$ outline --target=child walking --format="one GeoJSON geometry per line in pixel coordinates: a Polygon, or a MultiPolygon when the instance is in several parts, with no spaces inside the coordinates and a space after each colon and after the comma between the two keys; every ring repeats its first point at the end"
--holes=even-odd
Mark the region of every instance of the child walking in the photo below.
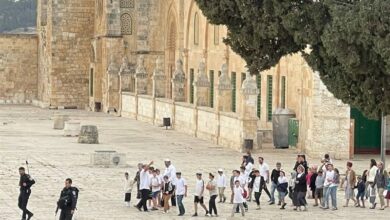
{"type": "Polygon", "coordinates": [[[234,213],[235,213],[237,208],[239,208],[241,211],[242,216],[245,216],[245,213],[243,204],[245,201],[244,197],[243,196],[244,191],[241,187],[240,185],[240,181],[238,180],[237,179],[234,183],[235,185],[233,190],[234,196],[233,201],[233,205],[234,203],[231,215],[231,217],[234,217],[234,213]]]}
{"type": "Polygon", "coordinates": [[[322,169],[318,171],[318,174],[315,181],[315,204],[312,206],[319,206],[319,204],[322,204],[323,192],[324,185],[325,179],[322,169]]]}
{"type": "Polygon", "coordinates": [[[225,203],[226,199],[226,197],[224,193],[225,189],[226,189],[227,183],[225,174],[224,174],[222,169],[219,169],[218,172],[218,178],[217,183],[219,198],[219,203],[225,203]]]}
{"type": "Polygon", "coordinates": [[[128,207],[130,207],[131,193],[134,183],[134,180],[129,178],[129,174],[127,172],[125,173],[124,186],[125,198],[124,202],[125,200],[125,205],[128,207]]]}
{"type": "Polygon", "coordinates": [[[280,196],[281,208],[279,209],[285,209],[286,204],[285,199],[286,194],[287,196],[288,190],[288,180],[286,176],[285,177],[285,173],[282,169],[280,172],[280,177],[279,175],[277,189],[280,196]]]}
{"type": "Polygon", "coordinates": [[[364,205],[365,197],[364,199],[365,195],[365,183],[362,178],[363,177],[358,176],[358,180],[357,187],[356,187],[358,191],[356,198],[357,203],[356,206],[356,207],[360,207],[365,208],[365,203],[364,205]],[[362,205],[360,205],[360,200],[362,203],[362,205]]]}

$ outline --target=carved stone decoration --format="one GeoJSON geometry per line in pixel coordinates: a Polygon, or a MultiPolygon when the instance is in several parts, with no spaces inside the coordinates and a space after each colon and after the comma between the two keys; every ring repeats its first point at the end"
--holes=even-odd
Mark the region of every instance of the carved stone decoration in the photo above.
{"type": "Polygon", "coordinates": [[[204,59],[199,63],[198,75],[196,81],[194,82],[195,92],[195,100],[196,100],[195,104],[198,106],[208,106],[209,104],[209,96],[210,82],[206,74],[206,67],[204,59]]]}
{"type": "Polygon", "coordinates": [[[118,68],[114,61],[114,59],[113,55],[111,55],[110,60],[109,67],[108,65],[107,72],[109,74],[117,74],[118,72],[118,68]]]}
{"type": "Polygon", "coordinates": [[[221,74],[219,78],[218,87],[218,96],[216,100],[217,100],[217,107],[218,111],[229,112],[231,111],[232,95],[232,86],[230,78],[228,74],[228,67],[226,63],[222,65],[221,70],[221,74]]]}
{"type": "Polygon", "coordinates": [[[120,83],[120,87],[121,87],[120,91],[131,91],[134,86],[132,83],[135,80],[131,80],[134,78],[135,71],[136,70],[132,69],[126,56],[122,58],[122,64],[119,71],[120,83]]]}
{"type": "Polygon", "coordinates": [[[173,92],[172,95],[173,100],[179,102],[184,102],[185,100],[184,86],[185,84],[185,74],[183,68],[183,63],[181,59],[178,59],[176,63],[176,68],[172,81],[173,92]]]}
{"type": "Polygon", "coordinates": [[[142,54],[138,59],[138,61],[136,71],[136,93],[139,94],[146,94],[147,92],[147,80],[148,74],[147,76],[146,70],[144,64],[144,57],[142,54]]]}
{"type": "Polygon", "coordinates": [[[243,83],[241,91],[243,96],[242,103],[242,116],[247,119],[256,118],[257,120],[257,97],[259,93],[259,89],[257,88],[257,84],[255,79],[251,76],[249,72],[246,73],[246,78],[243,83]]]}
{"type": "Polygon", "coordinates": [[[156,61],[156,66],[153,73],[153,96],[159,98],[163,97],[165,96],[166,84],[166,77],[164,73],[163,61],[160,56],[159,56],[156,61]]]}
{"type": "Polygon", "coordinates": [[[221,70],[221,74],[219,78],[218,89],[221,90],[232,90],[232,86],[230,76],[229,78],[227,65],[226,63],[222,65],[221,70]]]}

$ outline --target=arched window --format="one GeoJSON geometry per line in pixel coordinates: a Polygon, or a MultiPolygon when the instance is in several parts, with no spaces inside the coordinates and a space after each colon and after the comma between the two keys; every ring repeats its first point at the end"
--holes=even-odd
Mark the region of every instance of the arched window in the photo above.
{"type": "Polygon", "coordinates": [[[214,25],[214,45],[219,45],[220,38],[219,37],[219,27],[218,25],[214,25]]]}
{"type": "Polygon", "coordinates": [[[121,17],[121,34],[124,35],[131,35],[132,33],[132,18],[130,14],[126,13],[124,13],[121,17]]]}
{"type": "Polygon", "coordinates": [[[120,8],[134,8],[134,0],[120,0],[120,8]]]}
{"type": "Polygon", "coordinates": [[[195,13],[194,20],[194,44],[197,45],[199,44],[199,17],[198,13],[195,13]]]}

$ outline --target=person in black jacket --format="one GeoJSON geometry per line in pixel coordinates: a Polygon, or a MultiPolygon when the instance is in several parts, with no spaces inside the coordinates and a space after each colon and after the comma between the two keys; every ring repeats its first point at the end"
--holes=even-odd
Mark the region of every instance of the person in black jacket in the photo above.
{"type": "Polygon", "coordinates": [[[304,171],[306,175],[308,171],[308,166],[305,155],[301,154],[298,154],[297,156],[297,160],[294,167],[294,171],[297,171],[298,166],[301,165],[304,167],[304,171]]]}
{"type": "Polygon", "coordinates": [[[298,172],[295,183],[296,183],[294,191],[295,190],[297,193],[297,203],[295,208],[293,209],[296,210],[298,209],[301,210],[301,206],[305,206],[304,207],[303,211],[307,211],[307,205],[305,197],[306,195],[307,189],[306,178],[305,169],[303,165],[299,165],[297,168],[297,172],[298,172]]]}
{"type": "Polygon", "coordinates": [[[312,174],[310,178],[310,182],[309,186],[311,191],[312,191],[312,198],[315,198],[316,184],[315,184],[317,176],[318,176],[317,167],[315,166],[313,166],[311,170],[312,170],[312,174]]]}
{"type": "MultiPolygon", "coordinates": [[[[271,175],[271,193],[270,191],[271,197],[271,202],[268,204],[272,205],[275,204],[275,190],[277,189],[278,181],[279,175],[280,177],[281,164],[282,163],[278,162],[276,164],[276,169],[273,169],[271,175]]],[[[281,205],[281,198],[279,192],[278,193],[278,205],[281,205]]]]}
{"type": "Polygon", "coordinates": [[[20,180],[19,182],[20,192],[18,200],[18,207],[23,211],[22,216],[22,220],[26,220],[26,215],[28,220],[32,219],[33,213],[28,210],[27,207],[28,201],[31,194],[31,186],[36,183],[35,182],[31,177],[30,175],[25,173],[25,168],[23,167],[19,167],[20,180]]]}
{"type": "Polygon", "coordinates": [[[72,179],[68,178],[65,181],[65,186],[61,192],[60,197],[57,203],[57,207],[56,214],[57,214],[58,209],[61,209],[60,218],[58,219],[63,220],[71,220],[76,209],[77,202],[78,196],[78,190],[76,187],[72,187],[72,179]]]}

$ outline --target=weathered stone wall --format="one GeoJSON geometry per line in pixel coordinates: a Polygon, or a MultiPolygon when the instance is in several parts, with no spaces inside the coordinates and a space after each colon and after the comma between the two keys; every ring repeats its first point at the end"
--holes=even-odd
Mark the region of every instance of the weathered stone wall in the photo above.
{"type": "Polygon", "coordinates": [[[196,132],[196,122],[194,117],[195,111],[195,110],[192,105],[191,105],[187,103],[176,103],[175,107],[174,128],[179,131],[195,136],[196,132]]]}
{"type": "Polygon", "coordinates": [[[236,114],[232,113],[222,113],[221,111],[220,115],[219,136],[218,143],[221,145],[226,146],[232,148],[236,150],[241,150],[242,146],[241,144],[242,142],[242,135],[243,131],[242,127],[242,123],[239,119],[236,114]]]}
{"type": "Polygon", "coordinates": [[[0,35],[0,103],[30,103],[37,98],[38,80],[37,81],[38,73],[38,40],[36,35],[10,35],[0,35]]]}
{"type": "Polygon", "coordinates": [[[138,97],[138,112],[137,119],[141,121],[152,123],[154,123],[154,102],[152,97],[151,96],[141,95],[139,96],[138,97]]]}
{"type": "Polygon", "coordinates": [[[312,72],[312,79],[307,85],[310,92],[304,97],[305,99],[304,103],[308,111],[302,113],[300,126],[299,141],[305,152],[314,157],[322,157],[324,153],[329,153],[333,158],[340,159],[348,159],[350,151],[350,107],[334,97],[327,89],[320,79],[318,72],[313,72],[307,67],[309,73],[312,72]]]}
{"type": "Polygon", "coordinates": [[[88,103],[88,94],[89,76],[90,58],[92,54],[91,45],[91,38],[93,37],[94,25],[95,0],[69,0],[67,1],[49,1],[48,10],[49,15],[47,33],[52,40],[47,41],[51,50],[51,65],[49,66],[50,96],[50,105],[54,107],[61,106],[75,106],[79,108],[85,108],[88,103]]]}
{"type": "Polygon", "coordinates": [[[137,98],[133,93],[125,92],[123,92],[121,96],[122,102],[122,110],[121,115],[124,117],[136,119],[137,115],[137,102],[138,104],[137,98]]]}
{"type": "Polygon", "coordinates": [[[169,117],[170,119],[171,117],[171,123],[174,116],[173,107],[173,101],[168,99],[156,99],[155,104],[155,120],[154,124],[158,125],[162,125],[163,123],[163,118],[169,117]]]}
{"type": "Polygon", "coordinates": [[[218,114],[216,114],[215,110],[207,107],[198,107],[197,112],[197,125],[196,136],[202,139],[208,140],[213,142],[216,143],[218,142],[218,137],[219,133],[218,128],[219,123],[218,118],[218,114]]]}

